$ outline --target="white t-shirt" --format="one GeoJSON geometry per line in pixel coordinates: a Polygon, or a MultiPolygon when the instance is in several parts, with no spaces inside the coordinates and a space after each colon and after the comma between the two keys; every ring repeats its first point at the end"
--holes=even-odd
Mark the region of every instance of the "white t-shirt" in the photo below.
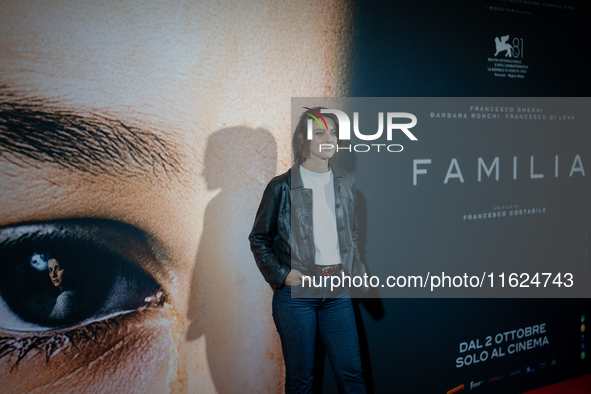
{"type": "Polygon", "coordinates": [[[339,250],[335,211],[335,202],[333,172],[330,170],[325,173],[318,173],[310,171],[300,165],[300,170],[304,187],[312,190],[313,202],[313,226],[315,251],[315,263],[318,265],[332,265],[341,263],[339,250]]]}

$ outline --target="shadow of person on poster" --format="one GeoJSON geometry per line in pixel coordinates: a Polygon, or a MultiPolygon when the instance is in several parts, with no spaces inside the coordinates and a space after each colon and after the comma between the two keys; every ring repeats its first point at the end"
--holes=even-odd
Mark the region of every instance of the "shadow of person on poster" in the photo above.
{"type": "Polygon", "coordinates": [[[253,260],[247,237],[251,229],[260,197],[267,183],[276,174],[277,150],[275,138],[266,130],[241,127],[219,129],[208,138],[204,158],[203,176],[208,190],[219,190],[218,194],[208,203],[204,216],[203,231],[193,272],[188,314],[191,324],[187,333],[187,340],[196,340],[204,336],[209,369],[217,392],[224,393],[229,391],[231,387],[244,387],[246,391],[249,383],[258,378],[244,372],[243,364],[253,362],[253,353],[257,357],[269,356],[251,348],[249,335],[269,335],[269,341],[276,340],[278,350],[280,345],[273,332],[262,332],[256,328],[264,322],[252,321],[252,316],[242,316],[245,312],[240,310],[237,300],[253,296],[252,302],[268,306],[270,319],[271,302],[264,290],[265,286],[253,260]],[[261,290],[243,294],[236,290],[245,280],[254,283],[261,281],[261,290]]]}

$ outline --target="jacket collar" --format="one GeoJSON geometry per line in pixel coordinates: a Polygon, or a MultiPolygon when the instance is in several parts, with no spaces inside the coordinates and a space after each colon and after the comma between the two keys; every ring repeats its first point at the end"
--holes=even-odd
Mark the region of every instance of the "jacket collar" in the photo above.
{"type": "MultiPolygon", "coordinates": [[[[289,181],[291,185],[291,189],[304,188],[303,181],[301,175],[300,166],[303,161],[302,159],[298,159],[291,168],[288,172],[289,181]]],[[[334,178],[342,178],[346,177],[346,173],[342,170],[334,165],[330,164],[330,167],[333,172],[334,178]]]]}

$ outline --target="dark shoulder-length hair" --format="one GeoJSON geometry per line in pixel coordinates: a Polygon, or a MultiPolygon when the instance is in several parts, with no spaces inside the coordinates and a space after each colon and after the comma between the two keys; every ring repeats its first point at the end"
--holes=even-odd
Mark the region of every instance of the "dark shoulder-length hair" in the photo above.
{"type": "MultiPolygon", "coordinates": [[[[78,264],[73,264],[71,256],[66,252],[60,253],[47,253],[42,254],[48,263],[50,259],[55,259],[64,271],[62,278],[62,284],[61,286],[64,291],[69,290],[75,290],[79,288],[80,284],[76,279],[79,279],[79,269],[78,264]]],[[[54,286],[51,280],[51,275],[48,282],[50,285],[50,293],[54,296],[60,295],[60,290],[54,286]]],[[[48,270],[45,270],[46,274],[48,274],[48,270]]]]}
{"type": "MultiPolygon", "coordinates": [[[[309,144],[310,142],[307,137],[307,124],[309,119],[315,122],[317,121],[313,118],[319,118],[318,114],[321,109],[326,109],[323,107],[312,107],[314,108],[307,109],[300,117],[292,138],[293,158],[293,162],[303,161],[308,157],[309,151],[309,144]]],[[[335,123],[337,130],[337,137],[339,130],[339,123],[336,115],[329,113],[323,113],[323,117],[332,119],[335,123]]],[[[338,140],[337,145],[340,146],[340,140],[338,140]]]]}

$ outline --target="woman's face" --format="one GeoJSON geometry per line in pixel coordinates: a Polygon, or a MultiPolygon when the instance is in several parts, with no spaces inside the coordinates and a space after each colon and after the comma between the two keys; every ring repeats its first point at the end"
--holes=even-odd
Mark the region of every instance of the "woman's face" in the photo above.
{"type": "MultiPolygon", "coordinates": [[[[263,131],[273,136],[278,149],[258,152],[259,134],[245,134],[242,141],[226,141],[275,162],[278,173],[290,167],[291,97],[327,97],[344,95],[340,82],[347,72],[336,66],[349,39],[350,3],[338,1],[307,4],[290,1],[186,2],[148,1],[144,2],[76,1],[47,2],[11,0],[3,2],[0,18],[0,113],[2,119],[19,120],[9,128],[0,122],[0,183],[3,189],[0,204],[0,242],[18,242],[32,254],[76,244],[90,249],[81,251],[77,264],[88,264],[84,256],[96,249],[120,256],[153,278],[162,288],[164,302],[152,307],[153,296],[135,302],[132,294],[121,294],[133,302],[127,313],[109,314],[110,303],[104,303],[105,313],[75,326],[43,331],[24,323],[7,328],[0,309],[0,336],[15,344],[13,352],[4,352],[0,364],[3,386],[12,392],[48,391],[59,392],[79,391],[150,392],[282,392],[283,371],[281,349],[270,311],[272,292],[259,273],[249,249],[247,234],[234,234],[238,242],[229,246],[224,235],[252,225],[253,217],[241,213],[242,207],[256,210],[265,184],[244,183],[239,194],[245,199],[232,216],[208,217],[212,212],[225,212],[225,206],[210,208],[210,202],[225,203],[233,196],[215,197],[218,191],[209,190],[202,176],[207,138],[219,130],[239,127],[263,131]],[[115,235],[114,222],[130,226],[143,234],[143,238],[115,235]],[[61,233],[41,228],[37,224],[64,226],[61,233]],[[48,243],[49,249],[36,250],[36,238],[48,243]],[[309,49],[310,42],[324,51],[321,57],[309,49]],[[19,349],[28,344],[38,346],[25,353],[19,349]],[[35,135],[40,113],[44,113],[42,126],[35,135]]],[[[244,156],[227,155],[222,158],[237,180],[249,179],[250,161],[244,156]]]]}
{"type": "Polygon", "coordinates": [[[60,266],[59,262],[55,259],[50,259],[48,262],[48,272],[54,286],[57,287],[61,286],[62,284],[64,269],[60,266]]]}
{"type": "Polygon", "coordinates": [[[330,117],[325,117],[327,125],[323,127],[314,122],[313,137],[309,142],[309,147],[308,158],[326,160],[332,158],[336,152],[336,150],[338,139],[338,131],[335,122],[330,117]],[[328,126],[328,130],[326,130],[326,126],[328,126]]]}

